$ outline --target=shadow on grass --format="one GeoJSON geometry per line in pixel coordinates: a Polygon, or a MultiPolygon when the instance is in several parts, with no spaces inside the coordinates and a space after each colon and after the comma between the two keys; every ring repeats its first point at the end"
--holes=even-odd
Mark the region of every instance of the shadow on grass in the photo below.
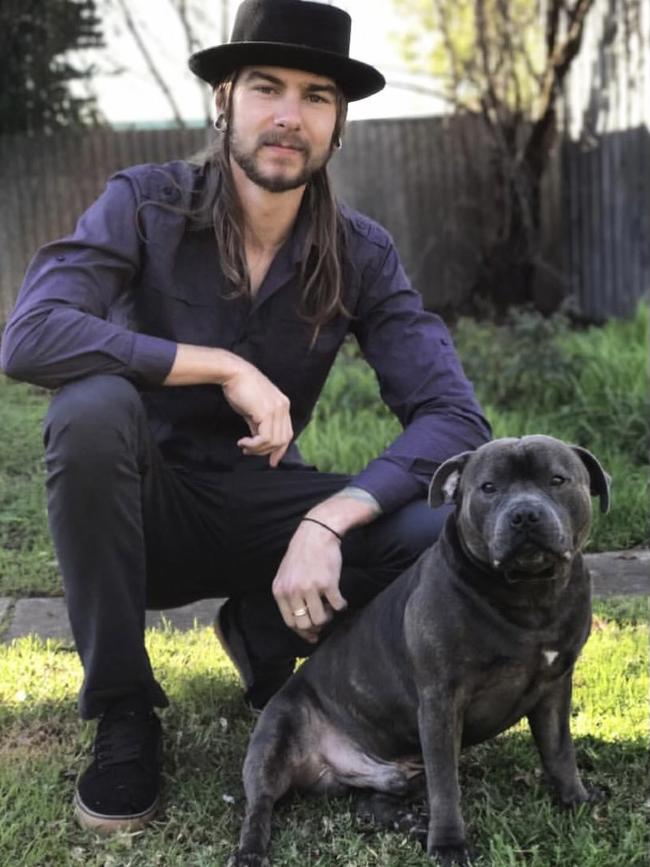
{"type": "MultiPolygon", "coordinates": [[[[243,811],[241,768],[253,721],[243,703],[240,689],[231,671],[222,675],[193,674],[177,679],[169,692],[171,705],[163,714],[165,737],[165,805],[157,822],[145,833],[102,839],[77,828],[72,818],[71,803],[77,774],[85,767],[94,729],[92,724],[79,725],[74,697],[3,706],[0,716],[0,808],[3,816],[0,833],[0,863],[28,865],[175,865],[221,865],[235,844],[243,811]]],[[[481,856],[476,865],[547,867],[552,864],[611,867],[646,864],[647,816],[644,811],[646,750],[645,742],[582,737],[577,740],[578,760],[588,783],[608,791],[608,800],[594,807],[568,811],[557,808],[544,782],[532,738],[521,727],[463,753],[460,770],[463,808],[473,842],[481,856]]],[[[276,809],[273,840],[274,865],[356,865],[393,865],[403,867],[430,864],[419,845],[402,835],[374,829],[354,816],[354,798],[312,798],[297,795],[287,799],[276,809]]]]}

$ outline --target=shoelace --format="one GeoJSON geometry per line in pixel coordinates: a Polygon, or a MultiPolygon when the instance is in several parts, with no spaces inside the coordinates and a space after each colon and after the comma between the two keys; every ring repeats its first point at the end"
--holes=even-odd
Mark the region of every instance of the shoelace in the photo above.
{"type": "Polygon", "coordinates": [[[113,765],[135,761],[141,757],[146,738],[145,727],[148,728],[148,721],[140,716],[133,713],[124,713],[124,716],[107,718],[102,719],[95,741],[94,754],[99,770],[103,770],[113,765]]]}

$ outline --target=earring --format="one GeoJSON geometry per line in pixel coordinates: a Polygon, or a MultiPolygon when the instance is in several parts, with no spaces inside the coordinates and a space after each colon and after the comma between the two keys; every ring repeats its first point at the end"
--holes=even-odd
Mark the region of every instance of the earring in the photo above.
{"type": "Polygon", "coordinates": [[[342,140],[340,136],[337,136],[334,142],[334,145],[335,149],[340,150],[342,147],[342,140]]]}
{"type": "Polygon", "coordinates": [[[226,131],[228,126],[226,116],[224,113],[220,113],[215,120],[213,124],[215,130],[221,133],[226,131]]]}

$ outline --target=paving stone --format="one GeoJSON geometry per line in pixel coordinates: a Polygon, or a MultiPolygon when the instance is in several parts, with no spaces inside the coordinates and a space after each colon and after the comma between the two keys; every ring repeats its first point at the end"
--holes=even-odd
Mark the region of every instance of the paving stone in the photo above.
{"type": "MultiPolygon", "coordinates": [[[[17,600],[11,622],[3,637],[5,642],[31,634],[36,634],[44,638],[58,639],[71,642],[73,640],[64,600],[60,598],[34,598],[17,600]]],[[[146,621],[147,627],[161,628],[167,625],[179,630],[187,630],[197,626],[210,626],[212,622],[220,600],[211,599],[197,602],[179,608],[147,612],[146,621]]],[[[12,600],[1,599],[0,604],[0,621],[12,600]]]]}
{"type": "Polygon", "coordinates": [[[650,551],[645,549],[632,549],[628,551],[614,552],[607,552],[585,555],[585,562],[591,572],[594,595],[602,597],[625,595],[650,596],[650,551]]]}
{"type": "Polygon", "coordinates": [[[60,598],[33,598],[31,599],[19,599],[16,603],[11,623],[3,638],[4,641],[8,641],[31,634],[36,634],[44,638],[61,639],[65,641],[73,641],[64,601],[60,598]]]}
{"type": "Polygon", "coordinates": [[[2,623],[9,608],[14,599],[5,597],[0,597],[0,624],[2,623]]]}
{"type": "Polygon", "coordinates": [[[221,600],[215,599],[203,600],[178,608],[147,612],[146,627],[162,627],[168,624],[178,630],[187,630],[196,626],[211,626],[221,600]]]}

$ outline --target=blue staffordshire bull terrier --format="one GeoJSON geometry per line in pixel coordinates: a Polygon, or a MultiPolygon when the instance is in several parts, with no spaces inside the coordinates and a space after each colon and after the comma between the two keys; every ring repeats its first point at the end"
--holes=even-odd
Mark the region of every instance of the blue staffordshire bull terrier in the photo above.
{"type": "Polygon", "coordinates": [[[427,853],[443,865],[470,863],[461,809],[458,766],[460,748],[490,739],[527,717],[546,774],[563,805],[576,805],[593,799],[579,776],[569,725],[573,668],[591,628],[590,580],[580,552],[590,531],[592,494],[599,497],[602,511],[609,509],[608,477],[590,452],[544,435],[499,439],[444,462],[435,473],[429,492],[430,505],[457,504],[440,538],[417,562],[364,609],[339,626],[266,706],[252,734],[243,770],[247,807],[238,849],[229,862],[230,867],[267,867],[272,812],[275,802],[291,788],[336,793],[352,788],[374,790],[374,816],[390,824],[399,813],[399,799],[412,798],[424,788],[428,801],[427,853]]]}

